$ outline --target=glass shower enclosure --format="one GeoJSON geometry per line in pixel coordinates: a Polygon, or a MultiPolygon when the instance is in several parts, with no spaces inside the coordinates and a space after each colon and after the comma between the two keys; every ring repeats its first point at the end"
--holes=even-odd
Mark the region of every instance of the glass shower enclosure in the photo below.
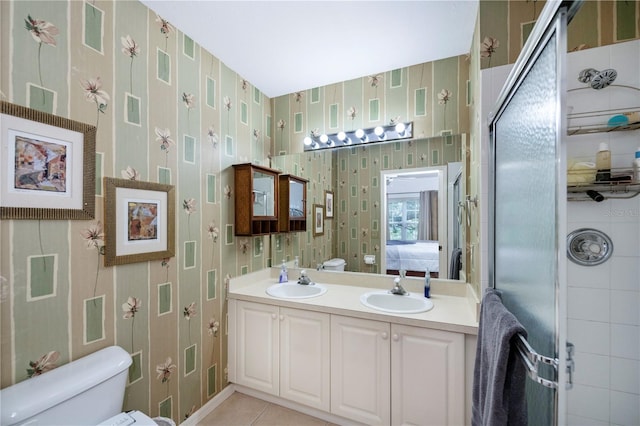
{"type": "Polygon", "coordinates": [[[548,2],[511,73],[490,116],[491,150],[490,154],[489,253],[489,285],[500,291],[504,305],[513,313],[527,330],[528,336],[523,343],[523,363],[528,361],[529,377],[533,380],[527,380],[526,389],[530,425],[565,424],[566,402],[566,258],[565,254],[566,216],[566,150],[565,144],[566,126],[564,117],[566,45],[567,20],[580,5],[576,2],[548,2]]]}

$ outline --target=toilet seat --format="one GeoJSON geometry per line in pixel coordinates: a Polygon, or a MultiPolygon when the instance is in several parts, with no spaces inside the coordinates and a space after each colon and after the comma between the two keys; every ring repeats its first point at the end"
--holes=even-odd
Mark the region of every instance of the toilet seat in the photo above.
{"type": "Polygon", "coordinates": [[[141,412],[136,410],[137,411],[123,412],[118,414],[100,423],[98,426],[128,426],[134,424],[137,426],[157,426],[158,424],[152,419],[141,412]]]}

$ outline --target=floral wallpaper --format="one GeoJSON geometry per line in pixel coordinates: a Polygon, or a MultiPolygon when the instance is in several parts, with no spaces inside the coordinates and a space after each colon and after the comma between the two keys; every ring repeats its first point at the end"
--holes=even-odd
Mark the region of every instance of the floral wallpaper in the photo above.
{"type": "Polygon", "coordinates": [[[6,1],[0,3],[2,69],[0,89],[4,100],[96,126],[96,219],[87,221],[4,220],[0,223],[1,383],[2,388],[40,374],[109,345],[119,345],[132,354],[124,410],[138,409],[152,416],[166,416],[180,423],[227,385],[226,292],[229,278],[269,266],[268,237],[234,238],[233,163],[250,162],[268,165],[272,142],[271,100],[166,20],[138,2],[90,1],[60,1],[6,1]],[[104,266],[105,241],[110,237],[104,233],[104,176],[172,184],[176,190],[176,256],[167,259],[109,267],[104,266]]]}
{"type": "MultiPolygon", "coordinates": [[[[481,69],[515,63],[515,62],[546,2],[542,0],[508,1],[495,0],[481,0],[479,9],[480,23],[479,43],[475,41],[474,45],[479,47],[481,69]]],[[[640,8],[640,0],[622,1],[597,0],[584,2],[568,27],[567,45],[569,51],[582,50],[640,38],[640,22],[638,15],[640,8]]]]}

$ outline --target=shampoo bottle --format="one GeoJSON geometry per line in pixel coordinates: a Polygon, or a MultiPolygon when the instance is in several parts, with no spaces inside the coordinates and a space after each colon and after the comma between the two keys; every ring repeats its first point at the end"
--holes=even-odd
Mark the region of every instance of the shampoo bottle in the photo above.
{"type": "Polygon", "coordinates": [[[608,143],[600,143],[599,150],[596,155],[596,166],[597,172],[596,177],[596,181],[601,182],[605,182],[610,181],[611,175],[611,154],[608,147],[608,143]]]}
{"type": "Polygon", "coordinates": [[[279,283],[284,283],[288,282],[288,278],[287,269],[284,259],[281,266],[281,269],[279,279],[279,283]]]}
{"type": "Polygon", "coordinates": [[[639,146],[635,153],[635,157],[633,163],[634,182],[639,183],[640,183],[640,148],[639,146]]]}
{"type": "Polygon", "coordinates": [[[424,297],[426,298],[430,298],[430,272],[428,268],[427,269],[425,272],[424,292],[424,297]]]}

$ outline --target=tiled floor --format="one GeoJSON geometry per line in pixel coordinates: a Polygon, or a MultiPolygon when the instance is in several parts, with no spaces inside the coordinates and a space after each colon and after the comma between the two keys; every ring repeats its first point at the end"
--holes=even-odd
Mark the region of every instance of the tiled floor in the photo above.
{"type": "Polygon", "coordinates": [[[303,426],[328,426],[333,424],[320,419],[306,415],[296,411],[239,393],[235,392],[199,423],[198,426],[303,426]]]}

